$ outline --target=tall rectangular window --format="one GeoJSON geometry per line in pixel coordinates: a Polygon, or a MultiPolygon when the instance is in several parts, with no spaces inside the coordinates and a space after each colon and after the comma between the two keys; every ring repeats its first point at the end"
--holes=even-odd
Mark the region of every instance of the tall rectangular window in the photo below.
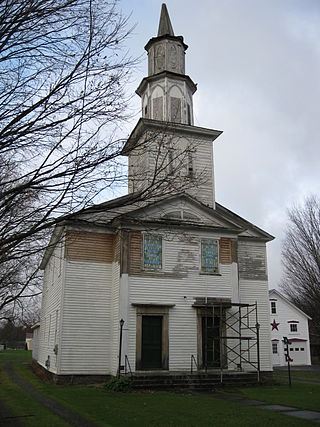
{"type": "Polygon", "coordinates": [[[190,151],[188,151],[187,156],[188,166],[187,164],[188,172],[188,176],[191,177],[193,176],[193,159],[192,152],[190,151]]]}
{"type": "Polygon", "coordinates": [[[276,314],[276,303],[275,301],[271,301],[271,312],[272,314],[276,314]]]}
{"type": "Polygon", "coordinates": [[[173,165],[173,150],[171,147],[168,151],[168,174],[171,175],[172,175],[174,170],[173,165]]]}
{"type": "Polygon", "coordinates": [[[218,273],[219,260],[218,247],[218,240],[212,239],[201,239],[201,272],[211,274],[218,273]]]}
{"type": "Polygon", "coordinates": [[[170,97],[171,115],[171,121],[177,123],[181,123],[181,99],[176,97],[170,97]]]}
{"type": "Polygon", "coordinates": [[[187,104],[187,124],[190,125],[191,125],[191,108],[189,104],[187,104]]]}
{"type": "Polygon", "coordinates": [[[276,343],[272,343],[272,350],[273,354],[277,354],[278,352],[278,344],[276,343]]]}
{"type": "Polygon", "coordinates": [[[149,270],[158,270],[162,269],[162,236],[154,234],[144,234],[143,245],[143,261],[144,269],[149,270]]]}

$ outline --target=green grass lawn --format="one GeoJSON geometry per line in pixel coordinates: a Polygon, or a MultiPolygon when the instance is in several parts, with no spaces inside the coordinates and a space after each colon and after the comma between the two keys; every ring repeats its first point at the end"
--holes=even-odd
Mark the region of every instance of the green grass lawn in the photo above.
{"type": "MultiPolygon", "coordinates": [[[[291,370],[291,376],[293,383],[295,379],[305,381],[315,382],[319,382],[320,384],[320,371],[316,372],[306,371],[297,371],[291,370]]],[[[273,376],[276,381],[288,383],[288,374],[287,370],[275,370],[273,376]]]]}
{"type": "MultiPolygon", "coordinates": [[[[260,409],[218,399],[212,396],[186,393],[152,392],[113,393],[102,388],[83,386],[57,386],[40,380],[29,370],[30,356],[27,352],[18,352],[7,351],[0,354],[0,370],[5,362],[10,361],[15,364],[16,372],[35,387],[38,391],[63,405],[67,408],[87,419],[93,421],[102,426],[249,426],[297,426],[312,425],[311,423],[260,409]]],[[[0,399],[17,414],[26,413],[37,413],[37,421],[32,417],[23,419],[26,425],[62,426],[67,425],[55,417],[16,386],[11,381],[1,369],[1,376],[0,399]]],[[[254,399],[260,399],[268,402],[276,398],[284,400],[292,398],[293,394],[284,385],[278,388],[262,387],[243,389],[236,392],[254,399]]],[[[319,387],[315,392],[320,402],[320,392],[319,387]]],[[[298,396],[300,384],[297,389],[293,389],[296,397],[298,396]]],[[[299,408],[305,397],[301,395],[299,408]]],[[[301,388],[300,392],[305,393],[307,389],[301,388]]],[[[310,398],[305,401],[310,402],[310,398]]]]}

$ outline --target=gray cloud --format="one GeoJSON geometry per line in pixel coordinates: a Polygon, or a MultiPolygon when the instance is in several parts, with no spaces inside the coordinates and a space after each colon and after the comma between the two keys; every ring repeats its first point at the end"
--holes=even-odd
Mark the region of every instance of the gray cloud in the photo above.
{"type": "MultiPolygon", "coordinates": [[[[320,150],[319,138],[320,62],[320,4],[318,0],[305,2],[294,0],[265,1],[249,0],[203,0],[196,5],[189,0],[168,0],[167,5],[176,35],[183,35],[189,47],[186,60],[187,72],[198,85],[198,91],[194,98],[196,125],[224,130],[224,134],[215,142],[215,172],[217,200],[275,236],[276,240],[268,247],[270,287],[277,286],[281,274],[280,251],[286,223],[286,210],[295,202],[300,202],[311,192],[320,194],[320,170],[319,166],[320,150]]],[[[139,23],[131,38],[129,48],[134,56],[143,54],[143,48],[149,38],[156,35],[161,3],[153,0],[149,1],[126,0],[121,3],[125,13],[132,11],[132,20],[139,23]]],[[[146,53],[144,61],[134,75],[136,79],[128,90],[134,90],[147,72],[146,53]]],[[[132,107],[140,109],[139,100],[137,96],[132,107]]],[[[134,124],[134,120],[128,127],[128,133],[134,124]]]]}

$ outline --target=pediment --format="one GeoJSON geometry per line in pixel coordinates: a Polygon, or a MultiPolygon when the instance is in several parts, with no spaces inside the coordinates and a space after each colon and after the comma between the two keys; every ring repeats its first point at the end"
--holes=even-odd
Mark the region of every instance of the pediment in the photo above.
{"type": "Polygon", "coordinates": [[[124,219],[140,221],[153,221],[160,222],[164,224],[171,224],[188,225],[213,227],[228,230],[232,230],[237,233],[241,232],[241,227],[229,220],[224,218],[215,211],[217,210],[207,207],[190,196],[184,194],[182,195],[170,197],[136,210],[127,213],[120,216],[124,219]]]}
{"type": "Polygon", "coordinates": [[[152,202],[138,202],[134,194],[131,194],[96,205],[83,211],[68,217],[67,220],[72,221],[76,220],[100,226],[109,226],[113,227],[117,221],[124,222],[158,222],[163,224],[185,226],[189,225],[203,227],[211,227],[237,234],[241,238],[252,238],[270,242],[274,237],[268,233],[216,202],[215,209],[208,207],[190,195],[184,193],[177,195],[168,197],[152,202]]]}

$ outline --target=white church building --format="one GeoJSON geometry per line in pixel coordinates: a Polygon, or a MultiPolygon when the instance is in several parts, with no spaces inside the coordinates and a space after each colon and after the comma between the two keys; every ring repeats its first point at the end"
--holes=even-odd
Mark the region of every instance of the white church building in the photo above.
{"type": "Polygon", "coordinates": [[[198,372],[271,372],[272,364],[266,244],[274,237],[215,201],[214,158],[213,143],[223,132],[195,126],[193,119],[193,95],[197,87],[185,71],[185,55],[187,48],[182,36],[175,36],[165,4],[163,4],[157,36],[150,39],[145,47],[148,53],[148,76],[143,79],[137,90],[142,102],[142,115],[123,148],[123,155],[128,156],[128,195],[92,207],[67,219],[55,229],[41,264],[44,274],[40,329],[35,333],[37,337],[35,363],[57,378],[81,377],[102,378],[129,370],[133,373],[190,373],[191,368],[198,372]],[[149,187],[156,189],[152,197],[136,203],[136,196],[149,187]],[[162,183],[151,187],[155,176],[162,183]]]}

